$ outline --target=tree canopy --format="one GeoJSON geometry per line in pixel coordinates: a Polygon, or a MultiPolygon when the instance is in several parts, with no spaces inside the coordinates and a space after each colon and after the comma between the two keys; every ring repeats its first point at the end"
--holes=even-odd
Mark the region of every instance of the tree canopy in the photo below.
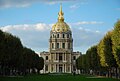
{"type": "Polygon", "coordinates": [[[19,38],[15,36],[14,36],[11,34],[6,32],[2,32],[0,29],[0,67],[1,65],[0,70],[0,75],[9,75],[15,73],[10,71],[14,71],[14,70],[18,72],[20,72],[24,74],[26,72],[27,74],[28,72],[29,74],[28,69],[30,70],[31,69],[35,69],[35,68],[39,70],[42,70],[43,68],[44,62],[42,58],[43,57],[39,57],[38,54],[37,54],[32,50],[23,46],[19,38]]]}
{"type": "Polygon", "coordinates": [[[79,69],[85,69],[89,70],[90,69],[95,70],[99,70],[99,72],[103,71],[109,74],[113,68],[116,68],[116,76],[117,74],[117,70],[118,66],[120,69],[120,20],[118,20],[115,25],[113,30],[106,33],[105,35],[100,41],[97,45],[93,46],[92,46],[87,50],[85,55],[80,56],[76,61],[77,67],[79,69]],[[84,60],[83,60],[84,58],[83,57],[87,58],[84,60]]]}
{"type": "Polygon", "coordinates": [[[113,47],[112,45],[113,53],[113,54],[119,67],[120,67],[120,20],[118,20],[115,24],[112,35],[112,41],[113,47]]]}

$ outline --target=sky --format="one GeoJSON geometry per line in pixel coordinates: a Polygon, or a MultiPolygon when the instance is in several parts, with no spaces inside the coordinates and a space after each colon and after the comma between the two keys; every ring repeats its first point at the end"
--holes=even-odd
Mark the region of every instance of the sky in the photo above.
{"type": "Polygon", "coordinates": [[[20,38],[23,45],[34,50],[35,52],[39,53],[43,51],[49,51],[49,42],[50,32],[53,24],[57,23],[58,13],[60,9],[60,3],[62,3],[62,9],[64,13],[65,22],[70,26],[72,32],[73,40],[73,50],[75,51],[79,51],[83,53],[85,53],[88,48],[99,43],[99,42],[104,36],[107,32],[113,29],[114,25],[120,17],[120,0],[0,0],[0,29],[6,32],[8,32],[20,38]]]}

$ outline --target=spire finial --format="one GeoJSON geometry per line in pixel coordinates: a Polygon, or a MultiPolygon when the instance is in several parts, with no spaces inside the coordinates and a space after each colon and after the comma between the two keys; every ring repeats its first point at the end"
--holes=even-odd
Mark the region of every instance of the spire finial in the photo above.
{"type": "Polygon", "coordinates": [[[64,16],[63,18],[64,13],[62,11],[62,2],[60,5],[60,10],[58,14],[58,21],[61,21],[59,22],[64,21],[64,16]]]}
{"type": "Polygon", "coordinates": [[[62,12],[62,3],[60,3],[60,12],[62,12]]]}

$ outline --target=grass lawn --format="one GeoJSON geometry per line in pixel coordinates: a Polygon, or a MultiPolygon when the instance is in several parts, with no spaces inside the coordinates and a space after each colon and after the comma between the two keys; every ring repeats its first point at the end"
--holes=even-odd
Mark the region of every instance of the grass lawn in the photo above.
{"type": "Polygon", "coordinates": [[[77,76],[69,75],[28,75],[30,76],[20,77],[0,77],[0,81],[120,81],[120,80],[109,78],[98,77],[83,75],[75,75],[77,76]]]}

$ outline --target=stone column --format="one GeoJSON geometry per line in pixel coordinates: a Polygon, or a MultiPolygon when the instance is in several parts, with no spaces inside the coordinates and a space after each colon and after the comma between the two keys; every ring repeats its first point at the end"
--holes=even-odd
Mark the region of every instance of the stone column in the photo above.
{"type": "Polygon", "coordinates": [[[65,49],[68,49],[68,42],[66,42],[65,45],[65,49]]]}
{"type": "Polygon", "coordinates": [[[49,64],[48,67],[48,72],[52,72],[49,70],[51,70],[51,66],[50,68],[51,64],[49,64]]]}
{"type": "Polygon", "coordinates": [[[45,68],[46,67],[44,63],[44,66],[43,73],[46,73],[45,68]]]}
{"type": "Polygon", "coordinates": [[[48,59],[50,63],[52,55],[50,52],[50,55],[47,57],[50,59],[48,59]]]}
{"type": "Polygon", "coordinates": [[[70,55],[69,53],[69,61],[71,64],[72,57],[71,53],[70,55]]]}
{"type": "Polygon", "coordinates": [[[59,42],[59,46],[61,47],[58,48],[62,48],[62,42],[59,42]]]}
{"type": "Polygon", "coordinates": [[[72,72],[72,68],[70,63],[69,68],[70,66],[70,72],[69,70],[70,74],[72,72]]]}

